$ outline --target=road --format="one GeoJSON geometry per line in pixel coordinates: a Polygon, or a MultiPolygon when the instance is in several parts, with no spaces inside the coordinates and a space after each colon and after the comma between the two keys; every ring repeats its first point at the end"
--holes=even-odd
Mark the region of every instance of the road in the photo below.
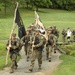
{"type": "MultiPolygon", "coordinates": [[[[45,52],[46,53],[44,50],[43,54],[43,59],[42,70],[40,71],[38,71],[38,64],[36,59],[35,64],[33,72],[29,72],[29,70],[28,70],[30,66],[30,62],[31,64],[30,60],[28,63],[26,60],[26,58],[25,53],[23,48],[21,51],[21,56],[22,56],[19,62],[18,63],[18,69],[14,71],[16,72],[12,73],[12,75],[48,75],[52,75],[55,70],[56,70],[58,66],[61,62],[61,60],[59,60],[59,56],[62,55],[58,52],[56,53],[52,53],[52,60],[53,61],[49,62],[46,60],[46,56],[45,52]]],[[[0,75],[11,75],[9,72],[9,68],[7,66],[4,70],[0,71],[0,75]]]]}

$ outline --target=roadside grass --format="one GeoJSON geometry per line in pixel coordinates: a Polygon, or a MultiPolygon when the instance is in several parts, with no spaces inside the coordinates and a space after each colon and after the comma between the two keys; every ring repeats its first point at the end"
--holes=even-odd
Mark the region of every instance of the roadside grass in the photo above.
{"type": "Polygon", "coordinates": [[[54,71],[53,75],[75,75],[75,57],[67,55],[61,55],[60,57],[61,61],[62,59],[63,61],[59,66],[55,72],[54,71]]]}
{"type": "MultiPolygon", "coordinates": [[[[6,67],[9,67],[11,63],[11,61],[9,57],[8,60],[8,65],[5,65],[6,59],[6,55],[7,51],[6,50],[6,45],[5,47],[6,43],[7,42],[3,41],[4,42],[0,41],[0,70],[2,70],[6,67]]],[[[20,57],[18,57],[17,61],[19,61],[20,57]]]]}

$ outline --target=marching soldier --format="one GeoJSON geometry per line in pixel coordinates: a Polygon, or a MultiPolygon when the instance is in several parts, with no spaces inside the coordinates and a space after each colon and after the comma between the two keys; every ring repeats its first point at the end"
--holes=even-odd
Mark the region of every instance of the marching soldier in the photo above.
{"type": "Polygon", "coordinates": [[[47,35],[48,35],[48,39],[46,45],[46,56],[48,61],[51,62],[52,51],[54,50],[55,54],[56,53],[55,51],[56,41],[55,37],[52,33],[52,29],[49,29],[47,35]]]}
{"type": "Polygon", "coordinates": [[[16,38],[16,34],[14,33],[12,33],[11,39],[8,40],[7,45],[7,49],[11,50],[9,51],[10,55],[10,58],[12,62],[10,72],[11,73],[15,72],[14,71],[14,69],[17,69],[18,65],[17,64],[17,60],[16,62],[17,58],[18,52],[20,44],[20,41],[16,38]],[[10,45],[10,46],[9,47],[9,45],[10,45]]]}
{"type": "Polygon", "coordinates": [[[62,31],[62,39],[65,44],[65,40],[67,33],[66,35],[66,30],[64,28],[62,31]]]}
{"type": "Polygon", "coordinates": [[[30,41],[31,41],[30,38],[29,29],[28,31],[27,29],[26,34],[21,40],[21,41],[24,46],[25,53],[27,57],[27,61],[29,61],[29,57],[31,44],[30,41]]]}
{"type": "Polygon", "coordinates": [[[38,68],[39,66],[38,70],[41,70],[42,60],[42,53],[43,47],[42,49],[43,42],[43,38],[40,34],[40,31],[38,30],[36,30],[34,38],[36,38],[34,40],[34,44],[32,45],[33,49],[32,57],[31,60],[31,64],[29,70],[30,71],[32,72],[34,67],[35,60],[37,57],[38,61],[38,68]]]}
{"type": "Polygon", "coordinates": [[[72,31],[73,36],[73,40],[75,43],[75,30],[72,31]]]}
{"type": "Polygon", "coordinates": [[[52,30],[52,34],[54,34],[57,38],[57,42],[59,37],[59,32],[56,28],[56,26],[54,26],[52,30]]]}

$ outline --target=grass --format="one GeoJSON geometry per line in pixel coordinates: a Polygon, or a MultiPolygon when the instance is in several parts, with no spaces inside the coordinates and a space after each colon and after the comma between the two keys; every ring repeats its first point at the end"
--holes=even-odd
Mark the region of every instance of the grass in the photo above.
{"type": "MultiPolygon", "coordinates": [[[[6,51],[7,53],[6,48],[6,42],[4,41],[0,41],[0,70],[1,70],[5,67],[6,67],[5,63],[6,59],[6,51]]],[[[6,66],[10,66],[11,62],[11,61],[8,57],[8,65],[6,66]]],[[[21,57],[18,57],[18,61],[20,58],[21,57]]]]}
{"type": "Polygon", "coordinates": [[[6,45],[5,47],[6,43],[7,42],[4,42],[0,41],[0,56],[5,56],[6,52],[6,45]]]}
{"type": "MultiPolygon", "coordinates": [[[[75,26],[75,19],[74,14],[75,16],[75,11],[69,11],[61,10],[47,9],[39,9],[39,12],[37,12],[39,15],[43,23],[46,27],[53,26],[57,26],[57,28],[60,32],[59,42],[60,40],[61,42],[61,31],[64,27],[66,30],[69,26],[72,30],[75,26]]],[[[3,9],[0,13],[1,17],[0,18],[0,36],[1,34],[0,40],[4,40],[8,39],[12,28],[14,15],[14,10],[10,9],[7,11],[7,15],[5,16],[3,12],[3,9]]],[[[23,20],[24,24],[26,28],[32,23],[36,21],[35,20],[34,11],[29,10],[25,9],[19,9],[21,16],[23,20]]],[[[17,26],[15,32],[17,33],[17,26]]]]}
{"type": "Polygon", "coordinates": [[[61,54],[60,59],[64,61],[62,62],[54,73],[53,75],[75,75],[75,57],[70,56],[66,55],[62,55],[61,54]]]}

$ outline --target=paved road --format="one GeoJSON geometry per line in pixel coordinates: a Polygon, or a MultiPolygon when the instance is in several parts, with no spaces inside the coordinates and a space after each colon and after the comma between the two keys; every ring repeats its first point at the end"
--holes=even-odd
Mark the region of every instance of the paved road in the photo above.
{"type": "MultiPolygon", "coordinates": [[[[12,75],[52,75],[52,74],[55,70],[57,67],[61,62],[59,59],[60,53],[57,52],[55,55],[53,52],[52,61],[50,62],[47,61],[45,55],[46,57],[45,52],[44,50],[43,54],[43,59],[42,70],[40,71],[38,71],[38,64],[36,59],[35,64],[34,70],[31,74],[31,72],[29,72],[29,69],[28,71],[30,64],[30,60],[28,63],[26,60],[25,54],[23,48],[21,52],[22,57],[18,63],[18,69],[16,70],[15,71],[12,75]]],[[[9,72],[9,68],[5,68],[5,70],[1,71],[0,70],[0,75],[11,75],[9,72]]]]}

